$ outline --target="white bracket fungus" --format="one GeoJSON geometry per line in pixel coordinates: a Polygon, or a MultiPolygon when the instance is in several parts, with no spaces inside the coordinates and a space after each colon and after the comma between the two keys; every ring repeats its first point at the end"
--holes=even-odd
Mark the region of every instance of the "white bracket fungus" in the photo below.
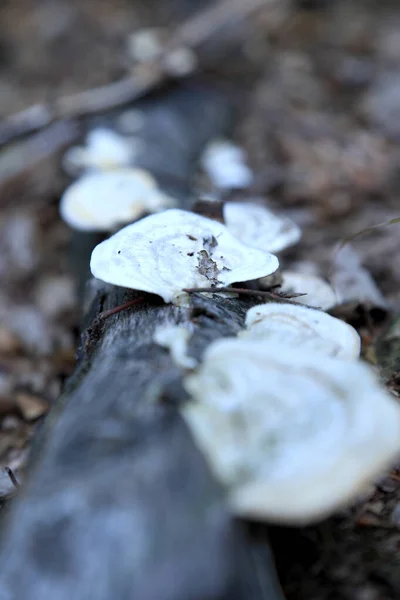
{"type": "Polygon", "coordinates": [[[88,174],[79,179],[68,187],[61,198],[60,210],[62,218],[72,227],[79,230],[92,231],[109,231],[122,224],[136,220],[145,214],[159,211],[174,205],[174,200],[162,193],[153,177],[147,171],[132,168],[88,174]]]}
{"type": "Polygon", "coordinates": [[[296,302],[324,310],[328,310],[337,304],[339,299],[334,289],[325,281],[321,278],[316,276],[292,271],[282,271],[282,283],[280,291],[286,294],[307,294],[296,298],[296,302]]]}
{"type": "Polygon", "coordinates": [[[187,211],[172,209],[150,216],[124,228],[94,249],[91,260],[91,271],[94,276],[106,282],[159,295],[167,302],[179,303],[187,297],[182,292],[183,288],[199,287],[226,286],[235,282],[253,280],[274,272],[279,266],[278,259],[272,254],[248,247],[232,236],[223,224],[187,211]]]}
{"type": "Polygon", "coordinates": [[[95,128],[87,134],[85,146],[72,147],[64,154],[63,161],[63,166],[66,172],[72,176],[76,176],[85,171],[90,170],[105,170],[126,167],[132,164],[137,153],[137,147],[138,141],[134,139],[128,139],[110,129],[102,128],[95,128]]]}
{"type": "Polygon", "coordinates": [[[137,63],[143,64],[161,61],[164,68],[172,75],[177,77],[187,75],[193,71],[197,65],[197,59],[193,50],[186,46],[179,46],[172,49],[168,49],[169,41],[169,36],[167,30],[160,28],[144,28],[131,34],[128,38],[128,42],[127,47],[129,56],[137,63]]]}
{"type": "Polygon", "coordinates": [[[135,61],[139,63],[143,63],[155,61],[162,57],[167,39],[167,32],[165,29],[153,27],[155,28],[143,28],[136,31],[129,35],[127,41],[127,47],[128,55],[135,61]]]}
{"type": "Polygon", "coordinates": [[[173,360],[176,365],[186,369],[194,369],[197,365],[197,361],[195,358],[188,356],[187,351],[188,343],[193,333],[193,328],[187,327],[189,326],[168,324],[166,325],[161,325],[156,328],[153,338],[156,343],[170,351],[173,360]]]}
{"type": "Polygon", "coordinates": [[[247,188],[253,183],[253,174],[251,170],[245,163],[245,154],[243,150],[228,140],[215,140],[207,146],[202,156],[201,161],[202,166],[212,182],[217,188],[224,189],[247,188]]]}
{"type": "Polygon", "coordinates": [[[183,415],[196,441],[217,477],[226,485],[233,511],[242,516],[286,523],[307,523],[321,519],[359,496],[400,453],[400,408],[395,399],[379,387],[374,375],[366,365],[287,349],[281,351],[273,344],[231,338],[214,342],[208,349],[199,370],[185,379],[185,387],[194,399],[183,407],[183,415]]]}
{"type": "Polygon", "coordinates": [[[197,57],[194,51],[190,48],[186,46],[180,46],[166,53],[163,59],[163,65],[169,74],[175,77],[183,77],[188,75],[196,69],[198,65],[197,57]]]}
{"type": "Polygon", "coordinates": [[[239,334],[242,338],[264,340],[273,342],[278,350],[281,345],[298,348],[299,353],[303,350],[320,352],[329,356],[347,359],[353,359],[358,358],[360,351],[360,338],[356,330],[348,324],[336,318],[316,309],[285,303],[278,303],[273,302],[252,307],[246,314],[246,330],[239,334]]]}
{"type": "Polygon", "coordinates": [[[223,211],[225,223],[230,232],[239,239],[250,246],[271,252],[278,252],[298,242],[301,236],[301,230],[295,223],[288,218],[278,217],[265,207],[254,203],[228,202],[224,204],[223,211]]]}

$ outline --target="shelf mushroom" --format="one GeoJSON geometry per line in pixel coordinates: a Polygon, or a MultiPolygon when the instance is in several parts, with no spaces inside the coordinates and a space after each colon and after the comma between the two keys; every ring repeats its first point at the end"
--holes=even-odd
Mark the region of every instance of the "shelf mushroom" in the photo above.
{"type": "MultiPolygon", "coordinates": [[[[339,299],[334,289],[325,281],[321,278],[316,276],[287,270],[281,272],[282,280],[282,284],[279,291],[288,294],[306,294],[296,298],[296,302],[327,311],[338,303],[339,299]]],[[[260,280],[261,286],[263,285],[263,280],[260,280]]]]}
{"type": "Polygon", "coordinates": [[[298,242],[301,236],[301,230],[293,221],[288,218],[278,217],[265,207],[254,203],[240,202],[228,202],[224,204],[223,211],[225,223],[227,227],[232,234],[243,242],[253,247],[272,252],[278,252],[298,242]]]}
{"type": "Polygon", "coordinates": [[[185,379],[185,386],[192,398],[182,409],[184,417],[198,445],[216,476],[226,486],[229,502],[234,512],[240,516],[290,524],[304,524],[317,521],[333,513],[358,497],[400,454],[400,407],[396,400],[380,387],[373,373],[366,365],[293,350],[258,341],[230,338],[210,344],[199,370],[185,379]]]}
{"type": "Polygon", "coordinates": [[[240,147],[228,140],[221,139],[212,141],[207,146],[201,158],[201,162],[203,167],[213,184],[220,189],[241,189],[249,187],[253,181],[253,174],[251,170],[245,163],[245,153],[240,147]]]}
{"type": "Polygon", "coordinates": [[[249,247],[233,237],[221,223],[184,210],[170,209],[147,217],[124,228],[94,249],[90,263],[92,274],[97,278],[112,284],[148,292],[159,295],[167,302],[178,304],[187,300],[187,295],[182,292],[183,288],[225,286],[232,283],[256,279],[276,271],[279,265],[278,259],[272,254],[249,247]]]}
{"type": "Polygon", "coordinates": [[[132,164],[137,152],[138,140],[125,137],[110,129],[101,127],[92,130],[87,134],[85,146],[78,146],[68,149],[63,158],[63,166],[66,172],[72,176],[76,176],[88,170],[104,170],[127,167],[132,164]]]}
{"type": "Polygon", "coordinates": [[[272,341],[277,345],[283,345],[295,348],[300,352],[312,350],[329,356],[347,359],[357,359],[360,352],[360,338],[356,330],[348,324],[317,309],[286,303],[269,302],[271,303],[258,305],[247,311],[245,323],[246,329],[238,335],[246,339],[254,339],[272,341]]]}
{"type": "Polygon", "coordinates": [[[145,214],[160,211],[173,206],[175,202],[171,197],[167,196],[159,189],[155,180],[148,172],[137,168],[133,168],[91,173],[83,176],[68,187],[61,198],[60,210],[62,218],[73,228],[84,231],[111,231],[120,225],[136,220],[145,214]]]}

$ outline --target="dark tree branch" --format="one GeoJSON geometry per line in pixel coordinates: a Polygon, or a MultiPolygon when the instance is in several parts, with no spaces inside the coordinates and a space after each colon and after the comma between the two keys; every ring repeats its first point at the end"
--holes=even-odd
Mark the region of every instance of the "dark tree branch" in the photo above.
{"type": "MultiPolygon", "coordinates": [[[[174,75],[169,72],[166,60],[171,53],[182,45],[194,50],[216,39],[222,28],[235,31],[233,26],[245,20],[252,14],[266,6],[266,0],[221,0],[215,5],[206,8],[183,23],[171,34],[171,41],[165,48],[161,61],[157,61],[118,81],[58,99],[52,104],[38,104],[0,121],[0,146],[8,143],[16,138],[39,130],[58,120],[84,117],[117,108],[136,101],[170,79],[174,79],[174,75]]],[[[201,70],[198,64],[188,74],[201,70]]],[[[277,0],[269,0],[270,5],[277,0]]]]}
{"type": "MultiPolygon", "coordinates": [[[[237,522],[229,512],[221,486],[216,482],[181,417],[178,406],[187,399],[182,383],[183,371],[173,363],[169,352],[152,341],[155,328],[164,323],[191,323],[195,330],[188,352],[199,359],[208,344],[219,337],[235,334],[243,323],[246,309],[253,304],[251,299],[205,298],[200,294],[193,294],[190,309],[165,304],[154,296],[144,295],[144,302],[131,303],[140,294],[90,280],[86,297],[86,313],[77,369],[47,419],[42,434],[35,447],[28,481],[22,486],[3,522],[0,552],[0,600],[50,599],[55,600],[134,600],[283,600],[265,536],[253,537],[243,523],[237,522]],[[103,319],[100,315],[130,301],[131,306],[103,319]]],[[[164,158],[164,172],[170,172],[173,164],[181,164],[182,190],[187,187],[192,168],[191,161],[209,138],[221,132],[221,106],[213,94],[185,89],[154,101],[153,116],[158,114],[161,140],[164,125],[177,120],[179,138],[164,158]],[[198,112],[209,116],[198,125],[198,112]]],[[[143,156],[143,164],[151,164],[151,156],[143,156]]]]}

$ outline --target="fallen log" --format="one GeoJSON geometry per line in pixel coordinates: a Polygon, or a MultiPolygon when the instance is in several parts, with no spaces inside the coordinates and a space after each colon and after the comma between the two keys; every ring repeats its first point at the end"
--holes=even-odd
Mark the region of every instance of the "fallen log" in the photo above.
{"type": "MultiPolygon", "coordinates": [[[[145,295],[144,302],[106,318],[101,316],[105,311],[137,297],[137,293],[91,280],[88,285],[77,368],[47,419],[33,452],[29,476],[3,517],[0,553],[0,600],[20,600],[30,598],[60,600],[118,599],[159,600],[282,600],[264,528],[250,528],[232,518],[227,507],[222,489],[212,475],[181,417],[178,406],[187,399],[182,384],[182,370],[174,364],[168,351],[154,342],[153,335],[158,324],[190,322],[195,329],[188,352],[198,359],[212,340],[235,333],[242,324],[251,299],[204,298],[194,294],[189,309],[167,305],[154,296],[145,295]]],[[[148,132],[158,133],[164,151],[159,154],[160,168],[153,162],[156,141],[153,136],[139,164],[151,168],[162,184],[173,176],[175,191],[185,203],[195,158],[209,138],[221,133],[226,112],[214,94],[191,86],[154,97],[147,110],[153,110],[148,132]],[[179,139],[166,143],[163,134],[172,122],[179,139]]]]}

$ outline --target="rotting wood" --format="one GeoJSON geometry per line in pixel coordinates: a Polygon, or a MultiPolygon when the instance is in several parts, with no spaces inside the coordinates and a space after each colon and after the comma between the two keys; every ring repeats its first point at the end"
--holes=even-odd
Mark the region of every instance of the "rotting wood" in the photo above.
{"type": "MultiPolygon", "coordinates": [[[[0,600],[25,600],[29,598],[60,600],[118,599],[163,600],[282,600],[264,529],[257,527],[257,535],[229,514],[221,486],[216,482],[191,437],[179,413],[179,404],[187,398],[182,385],[182,370],[174,365],[168,351],[153,342],[153,333],[158,324],[193,322],[194,332],[188,352],[199,359],[208,344],[219,337],[235,334],[243,323],[246,308],[252,305],[252,298],[226,299],[216,296],[209,298],[193,294],[190,309],[166,305],[153,296],[145,295],[145,301],[103,319],[104,312],[138,297],[137,293],[90,280],[86,297],[86,311],[76,371],[67,384],[63,394],[47,418],[41,438],[35,445],[29,477],[2,521],[0,600]]],[[[180,90],[157,100],[170,118],[179,118],[185,125],[186,143],[172,145],[163,160],[180,163],[175,153],[193,157],[210,137],[221,130],[210,96],[197,90],[190,101],[190,90],[183,90],[184,102],[180,90]],[[201,133],[198,129],[199,105],[208,118],[201,121],[201,133]]],[[[193,162],[187,158],[182,161],[181,190],[186,189],[193,162]]],[[[142,166],[152,163],[142,156],[142,166]]]]}

